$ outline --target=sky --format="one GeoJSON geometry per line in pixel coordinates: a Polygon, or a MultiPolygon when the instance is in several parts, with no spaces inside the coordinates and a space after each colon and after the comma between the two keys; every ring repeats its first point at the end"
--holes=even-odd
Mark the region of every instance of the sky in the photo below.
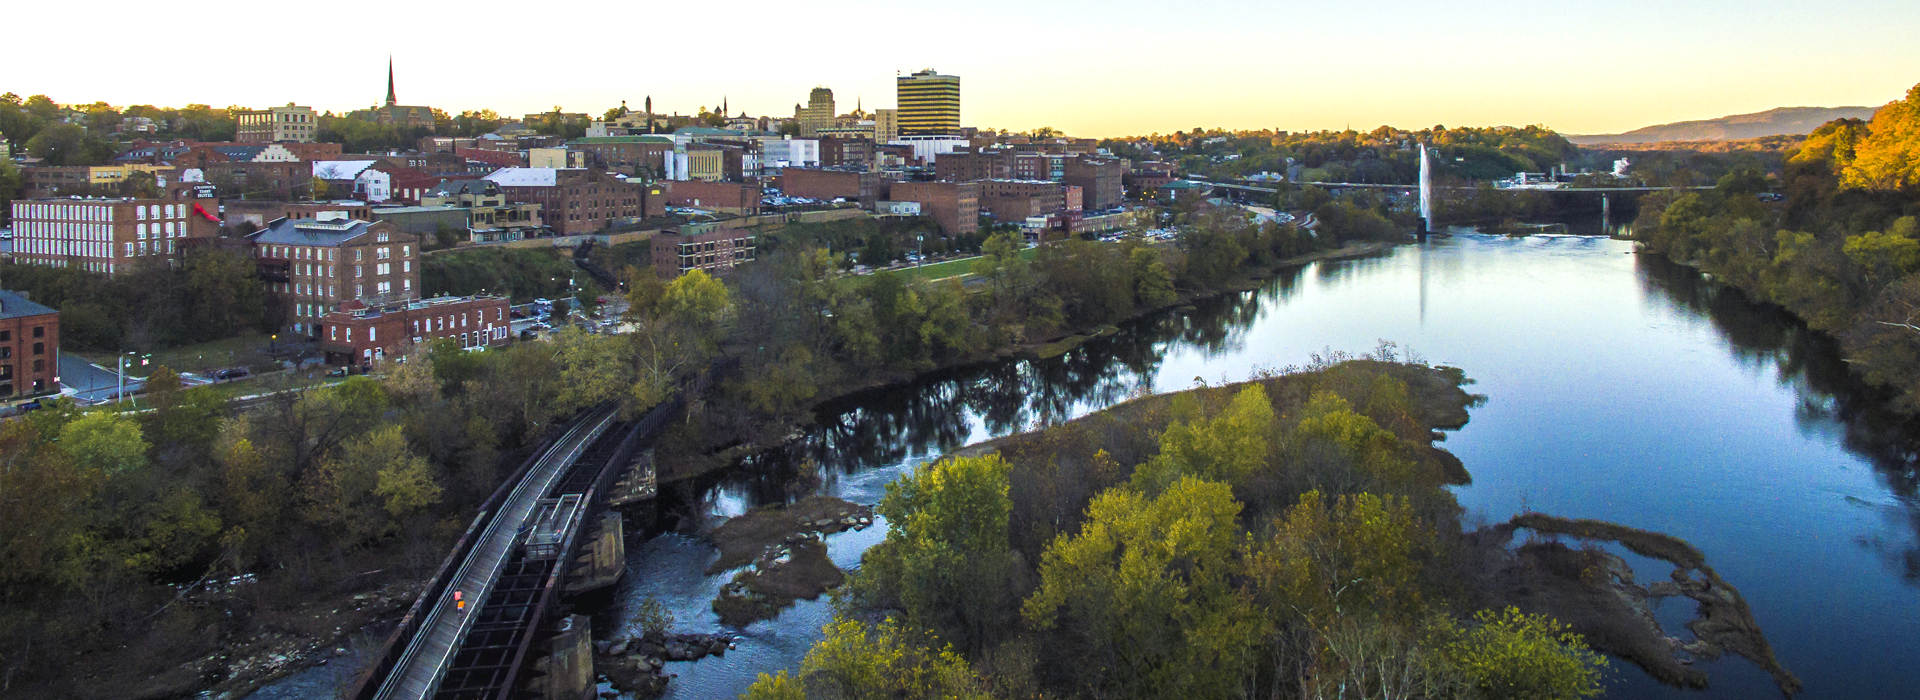
{"type": "Polygon", "coordinates": [[[910,2],[905,0],[586,3],[343,1],[323,5],[202,0],[186,13],[123,0],[97,0],[80,9],[61,3],[23,3],[7,12],[14,28],[84,26],[78,31],[11,31],[0,65],[0,92],[50,95],[56,102],[261,107],[292,102],[338,113],[384,101],[387,58],[395,61],[399,102],[450,111],[490,108],[510,117],[560,107],[597,115],[625,101],[636,110],[650,94],[658,112],[692,113],[726,99],[734,114],[788,116],[817,84],[833,88],[840,111],[894,106],[894,75],[927,68],[962,77],[963,124],[1021,131],[1047,126],[1078,136],[1111,137],[1204,128],[1310,130],[1543,124],[1567,134],[1614,133],[1649,125],[1798,106],[1877,106],[1902,97],[1920,78],[1920,12],[1910,0],[1529,2],[1167,0],[910,2]]]}

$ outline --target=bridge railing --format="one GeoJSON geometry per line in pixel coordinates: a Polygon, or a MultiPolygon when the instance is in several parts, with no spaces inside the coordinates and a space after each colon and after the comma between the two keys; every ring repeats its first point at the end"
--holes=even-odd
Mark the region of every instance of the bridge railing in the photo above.
{"type": "MultiPolygon", "coordinates": [[[[370,700],[380,687],[380,681],[393,671],[410,641],[420,632],[425,621],[424,611],[436,605],[451,584],[452,575],[467,558],[477,543],[476,535],[482,531],[514,486],[524,479],[529,471],[566,431],[560,430],[547,437],[532,450],[526,460],[491,494],[422,592],[387,639],[380,655],[358,678],[350,697],[356,700],[370,700]]],[[[587,414],[583,412],[572,420],[577,421],[587,414]]]]}

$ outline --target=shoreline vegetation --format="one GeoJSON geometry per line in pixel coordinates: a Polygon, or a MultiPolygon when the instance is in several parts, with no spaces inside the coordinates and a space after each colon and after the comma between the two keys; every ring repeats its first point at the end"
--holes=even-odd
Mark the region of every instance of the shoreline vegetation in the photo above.
{"type": "Polygon", "coordinates": [[[1771,671],[1790,695],[1799,683],[1778,665],[1739,593],[1713,573],[1698,550],[1671,537],[1605,523],[1526,514],[1507,524],[1466,532],[1435,431],[1462,427],[1478,401],[1461,370],[1400,361],[1392,344],[1370,355],[1317,357],[1309,367],[1263,372],[1247,382],[1136,398],[1076,420],[962,449],[893,483],[874,512],[885,517],[889,534],[834,593],[839,616],[795,673],[762,674],[746,699],[836,697],[855,690],[978,698],[1078,694],[1113,697],[1213,697],[1248,691],[1258,697],[1316,697],[1362,690],[1370,696],[1576,698],[1597,695],[1606,651],[1640,664],[1662,682],[1704,688],[1706,676],[1684,664],[1731,650],[1771,671]],[[1509,547],[1521,527],[1542,534],[1613,540],[1676,563],[1675,581],[1638,588],[1624,564],[1602,552],[1535,540],[1509,547]],[[1693,643],[1665,637],[1647,611],[1648,597],[1676,595],[1702,601],[1693,643]]]}
{"type": "Polygon", "coordinates": [[[1920,271],[1920,161],[1911,156],[1920,150],[1920,88],[1918,84],[1902,99],[1879,109],[1871,120],[1839,119],[1814,131],[1789,154],[1778,173],[1750,165],[1730,170],[1710,192],[1655,193],[1644,198],[1634,229],[1648,250],[1700,271],[1752,298],[1780,306],[1812,328],[1836,339],[1853,373],[1868,384],[1883,387],[1891,394],[1893,408],[1909,416],[1920,414],[1920,271]]]}

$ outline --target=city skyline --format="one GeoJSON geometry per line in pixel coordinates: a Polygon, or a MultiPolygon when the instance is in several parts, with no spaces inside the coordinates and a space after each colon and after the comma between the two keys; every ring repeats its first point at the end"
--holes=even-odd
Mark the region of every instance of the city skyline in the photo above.
{"type": "MultiPolygon", "coordinates": [[[[943,24],[940,8],[849,2],[800,7],[749,2],[736,13],[783,17],[795,35],[829,38],[732,53],[693,52],[702,37],[645,31],[644,52],[700,59],[639,63],[634,70],[607,71],[551,53],[553,63],[477,49],[460,33],[413,32],[404,43],[370,32],[326,40],[324,68],[289,72],[281,62],[230,61],[194,80],[157,80],[127,69],[120,54],[78,55],[14,72],[0,91],[48,95],[63,103],[243,106],[259,109],[291,102],[338,114],[383,103],[387,61],[393,55],[402,102],[447,110],[493,109],[508,117],[561,107],[593,114],[652,96],[660,113],[690,113],[729,98],[735,114],[785,116],[813,85],[831,86],[842,102],[862,101],[868,109],[894,106],[894,78],[929,67],[967,79],[965,125],[1023,131],[1047,125],[1082,137],[1140,135],[1204,127],[1303,131],[1381,126],[1542,124],[1565,133],[1600,133],[1791,106],[1877,106],[1898,98],[1920,77],[1920,47],[1903,39],[1920,29],[1917,15],[1885,0],[1856,0],[1811,10],[1781,1],[1748,4],[1736,14],[1699,2],[1636,2],[1599,9],[1495,3],[1465,8],[1401,0],[1338,7],[1281,7],[1217,1],[1182,9],[1191,20],[1162,22],[1077,1],[1042,8],[991,2],[943,24]]],[[[215,0],[201,29],[241,37],[266,26],[299,26],[300,13],[215,0]]],[[[561,5],[556,17],[578,8],[616,26],[625,21],[678,25],[700,17],[697,7],[666,7],[640,12],[561,5]]],[[[446,23],[442,11],[401,6],[367,22],[414,28],[446,23]]],[[[51,25],[63,9],[44,5],[21,8],[20,26],[51,25]]],[[[45,33],[21,36],[21,55],[57,52],[60,41],[45,33]]],[[[137,44],[144,35],[134,27],[107,27],[94,39],[113,45],[137,44]]]]}

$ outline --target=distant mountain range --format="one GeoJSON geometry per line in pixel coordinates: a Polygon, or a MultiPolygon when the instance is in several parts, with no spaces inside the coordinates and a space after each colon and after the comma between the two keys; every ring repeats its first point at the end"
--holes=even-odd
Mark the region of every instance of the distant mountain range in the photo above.
{"type": "Polygon", "coordinates": [[[1800,135],[1809,133],[1829,121],[1842,118],[1870,119],[1875,109],[1870,107],[1784,107],[1757,113],[1727,116],[1715,119],[1688,121],[1645,127],[1619,134],[1565,135],[1572,142],[1579,145],[1611,143],[1643,143],[1673,141],[1714,141],[1737,140],[1779,135],[1800,135]]]}

